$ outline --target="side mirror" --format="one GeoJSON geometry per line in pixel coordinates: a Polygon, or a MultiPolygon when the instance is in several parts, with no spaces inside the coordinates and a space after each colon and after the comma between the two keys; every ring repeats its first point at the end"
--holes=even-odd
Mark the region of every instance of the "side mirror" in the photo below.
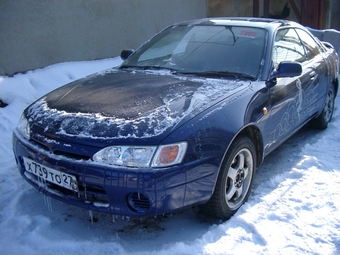
{"type": "Polygon", "coordinates": [[[292,62],[284,61],[280,63],[279,64],[277,68],[277,69],[272,72],[270,79],[278,78],[291,77],[300,76],[302,73],[302,68],[301,64],[297,62],[292,62]]]}
{"type": "Polygon", "coordinates": [[[134,53],[134,50],[132,49],[125,49],[127,50],[123,50],[120,55],[120,56],[122,60],[126,60],[128,57],[134,53]]]}

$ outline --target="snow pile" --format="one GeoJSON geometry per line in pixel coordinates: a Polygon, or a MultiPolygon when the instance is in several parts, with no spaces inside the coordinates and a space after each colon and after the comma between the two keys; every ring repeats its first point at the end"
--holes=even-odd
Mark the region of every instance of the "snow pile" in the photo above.
{"type": "Polygon", "coordinates": [[[46,198],[22,179],[18,172],[12,152],[11,137],[23,110],[27,105],[49,91],[69,82],[94,72],[106,69],[119,64],[120,60],[116,58],[96,61],[58,64],[12,77],[0,77],[0,99],[9,105],[0,109],[0,156],[0,254],[134,254],[153,254],[157,255],[192,254],[340,254],[340,153],[340,133],[339,96],[336,102],[336,107],[332,122],[327,130],[321,131],[305,128],[266,158],[265,162],[258,170],[255,177],[253,191],[248,201],[230,221],[223,222],[215,221],[197,213],[197,209],[193,208],[155,219],[129,220],[93,212],[93,219],[89,221],[89,213],[85,210],[46,198]]]}

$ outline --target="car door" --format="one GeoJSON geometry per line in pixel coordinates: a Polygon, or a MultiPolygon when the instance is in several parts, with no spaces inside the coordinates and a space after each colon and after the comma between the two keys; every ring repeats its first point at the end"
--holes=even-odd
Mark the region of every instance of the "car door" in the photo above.
{"type": "MultiPolygon", "coordinates": [[[[287,138],[306,121],[306,114],[304,114],[307,106],[306,101],[306,91],[310,91],[313,86],[313,81],[317,76],[315,69],[309,64],[305,49],[297,33],[293,28],[278,30],[273,44],[272,59],[274,68],[277,68],[282,61],[293,61],[301,63],[302,67],[302,74],[298,77],[276,78],[276,85],[269,87],[270,97],[269,101],[270,111],[270,124],[267,128],[267,133],[265,139],[265,153],[267,153],[278,146],[283,141],[287,138]]],[[[314,99],[307,103],[310,104],[314,99]]]]}
{"type": "Polygon", "coordinates": [[[306,54],[306,61],[303,62],[303,67],[309,70],[309,73],[311,81],[309,85],[305,89],[304,111],[303,114],[306,118],[308,118],[315,113],[317,109],[321,109],[324,102],[324,98],[326,94],[327,90],[328,81],[329,77],[328,73],[329,67],[327,67],[327,61],[325,61],[323,57],[322,50],[316,42],[312,36],[305,31],[301,29],[295,29],[301,41],[304,46],[306,54]]]}

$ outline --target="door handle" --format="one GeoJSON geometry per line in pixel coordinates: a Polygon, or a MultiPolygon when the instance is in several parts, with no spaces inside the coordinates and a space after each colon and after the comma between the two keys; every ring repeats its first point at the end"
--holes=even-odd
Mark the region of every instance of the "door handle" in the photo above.
{"type": "Polygon", "coordinates": [[[313,80],[316,78],[316,73],[317,72],[313,71],[309,73],[310,79],[313,80]]]}

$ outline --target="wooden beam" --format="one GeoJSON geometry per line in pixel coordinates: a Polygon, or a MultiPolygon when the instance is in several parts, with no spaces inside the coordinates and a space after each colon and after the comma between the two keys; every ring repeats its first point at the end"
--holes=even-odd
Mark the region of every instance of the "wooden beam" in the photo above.
{"type": "Polygon", "coordinates": [[[253,0],[253,17],[259,17],[259,0],[253,0]]]}
{"type": "Polygon", "coordinates": [[[318,21],[319,19],[318,25],[318,29],[322,29],[323,27],[323,21],[324,5],[324,0],[320,0],[319,5],[319,14],[318,21]]]}
{"type": "Polygon", "coordinates": [[[264,13],[263,16],[267,18],[268,16],[269,18],[269,0],[264,0],[264,4],[263,9],[264,13]]]}
{"type": "Polygon", "coordinates": [[[298,9],[294,0],[289,0],[290,3],[297,18],[300,23],[301,23],[301,14],[300,14],[298,9]]]}

